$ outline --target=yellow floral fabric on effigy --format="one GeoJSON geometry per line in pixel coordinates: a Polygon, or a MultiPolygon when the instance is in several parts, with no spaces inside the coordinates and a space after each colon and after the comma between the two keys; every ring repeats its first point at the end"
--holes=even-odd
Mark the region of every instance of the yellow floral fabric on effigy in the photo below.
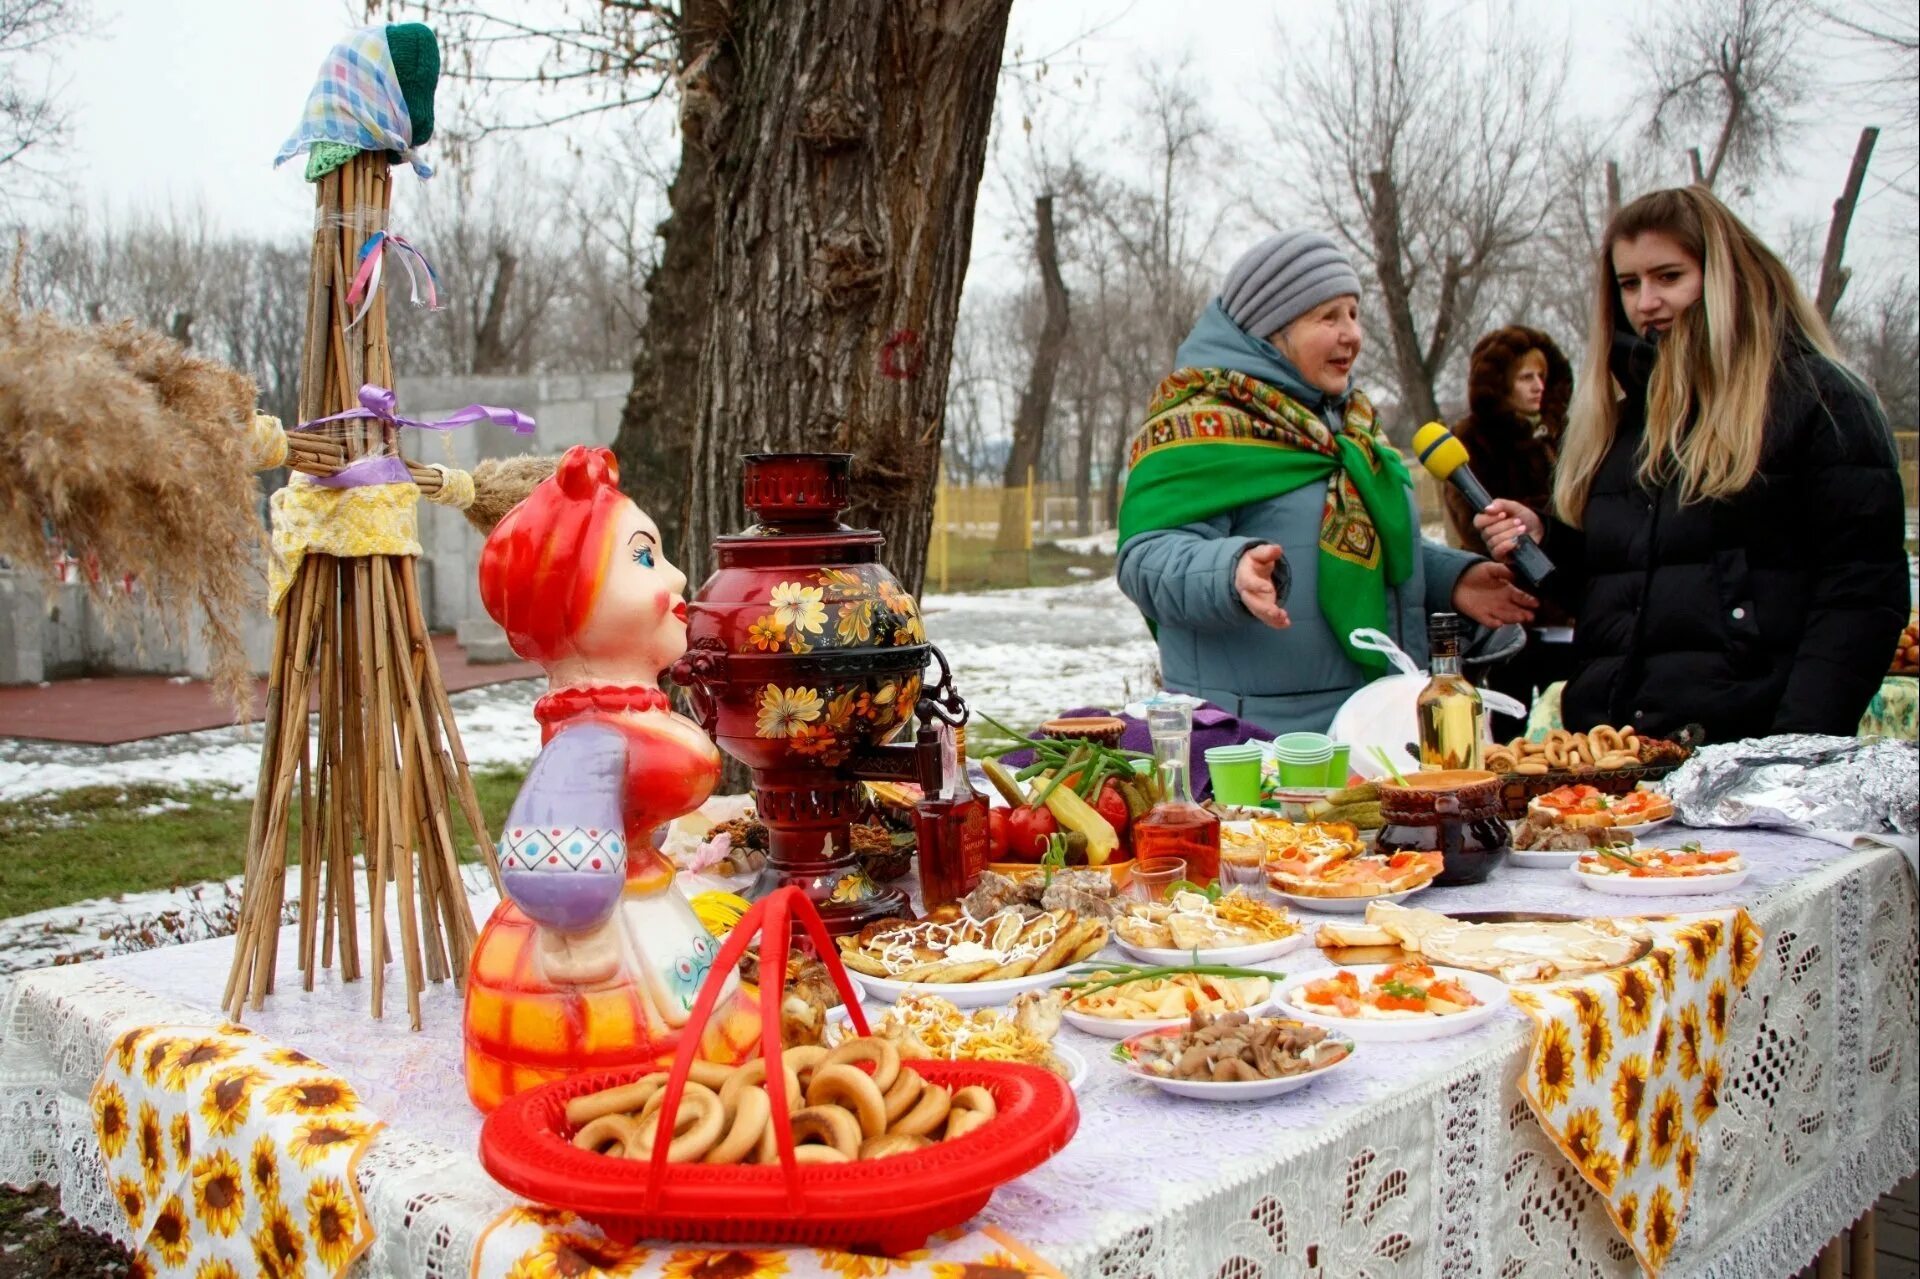
{"type": "Polygon", "coordinates": [[[1717,1109],[1725,1069],[1723,1054],[1733,1004],[1761,961],[1762,935],[1743,910],[1643,921],[1653,938],[1653,950],[1632,965],[1587,976],[1513,989],[1511,998],[1535,1022],[1537,1032],[1520,1086],[1545,1131],[1606,1203],[1609,1215],[1648,1273],[1657,1275],[1671,1252],[1691,1194],[1703,1147],[1702,1134],[1717,1109]]]}
{"type": "Polygon", "coordinates": [[[91,1095],[94,1124],[111,1184],[135,1241],[136,1273],[197,1279],[218,1275],[255,1275],[286,1279],[331,1279],[342,1274],[374,1239],[354,1178],[355,1162],[380,1124],[345,1081],[303,1054],[231,1026],[143,1026],[118,1037],[91,1095]]]}
{"type": "Polygon", "coordinates": [[[646,1240],[625,1246],[609,1240],[593,1225],[564,1210],[525,1205],[506,1211],[490,1225],[475,1254],[472,1279],[1027,1279],[1061,1279],[1059,1271],[995,1228],[946,1231],[931,1238],[927,1249],[902,1257],[876,1256],[827,1248],[760,1246],[719,1247],[646,1240]]]}

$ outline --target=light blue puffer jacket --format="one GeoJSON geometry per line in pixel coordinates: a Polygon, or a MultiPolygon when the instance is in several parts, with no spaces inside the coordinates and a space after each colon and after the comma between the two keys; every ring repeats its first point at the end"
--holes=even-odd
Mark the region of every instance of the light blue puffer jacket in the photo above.
{"type": "MultiPolygon", "coordinates": [[[[1118,586],[1156,626],[1163,680],[1167,688],[1205,698],[1274,732],[1324,731],[1345,699],[1375,675],[1348,658],[1317,606],[1318,536],[1326,489],[1318,481],[1271,499],[1223,513],[1203,522],[1138,534],[1119,548],[1118,586]],[[1255,620],[1231,587],[1238,558],[1250,545],[1279,543],[1293,572],[1290,594],[1285,603],[1292,625],[1278,631],[1255,620]]],[[[1229,368],[1275,386],[1339,427],[1346,401],[1313,389],[1271,344],[1237,328],[1216,300],[1177,352],[1176,368],[1229,368]]],[[[1388,590],[1388,633],[1419,665],[1427,662],[1426,618],[1431,612],[1450,611],[1455,581],[1479,557],[1423,539],[1409,580],[1388,590]]]]}

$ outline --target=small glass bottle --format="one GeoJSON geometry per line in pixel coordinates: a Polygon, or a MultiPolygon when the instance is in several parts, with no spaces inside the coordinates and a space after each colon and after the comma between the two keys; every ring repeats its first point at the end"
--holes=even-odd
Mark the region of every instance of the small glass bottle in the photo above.
{"type": "Polygon", "coordinates": [[[939,795],[925,796],[915,810],[918,871],[924,909],[956,901],[971,891],[991,857],[987,833],[986,799],[973,790],[961,763],[962,753],[955,731],[943,723],[936,726],[942,758],[942,786],[939,795]]]}
{"type": "Polygon", "coordinates": [[[1482,765],[1482,702],[1479,692],[1461,674],[1460,649],[1467,622],[1455,613],[1432,614],[1428,628],[1431,657],[1430,680],[1417,698],[1420,756],[1422,769],[1480,769],[1482,765]]]}
{"type": "Polygon", "coordinates": [[[1214,883],[1220,875],[1220,821],[1192,799],[1189,781],[1191,706],[1184,704],[1150,703],[1148,717],[1161,799],[1131,826],[1134,858],[1177,857],[1186,860],[1186,878],[1201,887],[1214,883]]]}

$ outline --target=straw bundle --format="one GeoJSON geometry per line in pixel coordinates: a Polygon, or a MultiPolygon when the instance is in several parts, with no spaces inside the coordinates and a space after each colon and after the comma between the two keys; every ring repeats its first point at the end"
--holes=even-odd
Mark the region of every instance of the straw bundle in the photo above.
{"type": "MultiPolygon", "coordinates": [[[[300,805],[298,963],[310,991],[317,964],[331,966],[336,944],[343,978],[361,977],[358,905],[369,909],[372,1014],[382,1017],[394,942],[386,918],[392,891],[411,1025],[418,1030],[423,981],[463,980],[477,931],[461,884],[451,826],[453,805],[463,812],[482,856],[493,867],[492,849],[422,612],[412,557],[379,554],[350,558],[309,552],[301,562],[277,615],[260,774],[250,831],[240,925],[224,1002],[234,1019],[273,989],[292,808],[300,805]],[[308,705],[318,696],[318,737],[309,734],[308,705]]],[[[390,195],[388,165],[380,153],[362,153],[320,178],[299,415],[309,421],[353,407],[362,383],[392,386],[384,292],[351,333],[346,299],[358,246],[385,222],[390,195]]],[[[392,426],[356,419],[289,434],[292,466],[324,474],[369,453],[397,453],[392,426]]],[[[411,472],[424,491],[438,485],[439,472],[412,465],[411,472]]]]}
{"type": "Polygon", "coordinates": [[[88,577],[90,592],[112,623],[124,618],[127,598],[112,587],[125,574],[140,580],[148,604],[171,633],[197,621],[209,649],[215,688],[241,714],[250,704],[252,683],[238,625],[258,599],[252,571],[264,547],[248,428],[253,416],[256,388],[240,373],[190,354],[174,340],[128,323],[107,327],[68,325],[44,313],[22,313],[11,299],[0,299],[0,493],[0,554],[28,571],[48,563],[51,534],[72,553],[100,570],[88,577]]]}

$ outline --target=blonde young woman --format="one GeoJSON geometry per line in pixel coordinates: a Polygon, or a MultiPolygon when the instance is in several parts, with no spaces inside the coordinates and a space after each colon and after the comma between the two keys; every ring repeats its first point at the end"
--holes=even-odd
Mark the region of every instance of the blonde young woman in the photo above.
{"type": "Polygon", "coordinates": [[[1576,615],[1577,672],[1566,685],[1562,714],[1572,730],[1607,723],[1663,735],[1698,722],[1715,742],[1790,731],[1851,735],[1884,672],[1910,603],[1902,491],[1890,432],[1875,396],[1840,363],[1829,331],[1779,258],[1706,189],[1696,186],[1651,192],[1618,211],[1604,237],[1588,348],[1554,478],[1550,518],[1500,499],[1475,521],[1496,557],[1506,557],[1522,527],[1541,541],[1561,571],[1553,586],[1576,615]]]}

